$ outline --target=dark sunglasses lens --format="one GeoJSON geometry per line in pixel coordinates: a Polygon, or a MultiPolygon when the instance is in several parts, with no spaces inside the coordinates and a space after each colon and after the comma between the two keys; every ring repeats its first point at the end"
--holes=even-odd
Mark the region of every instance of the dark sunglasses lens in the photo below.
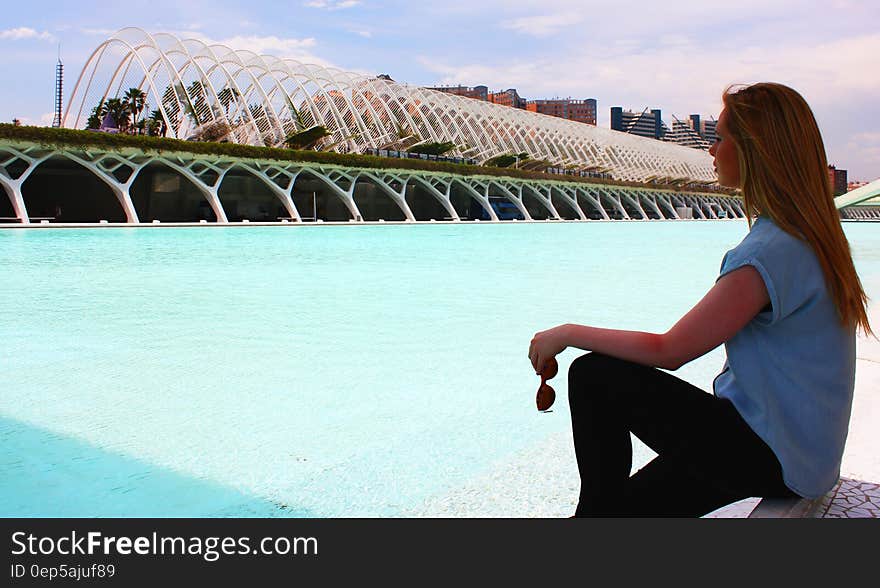
{"type": "Polygon", "coordinates": [[[536,404],[539,411],[546,411],[552,406],[555,400],[555,392],[553,388],[544,382],[539,388],[536,398],[536,404]]]}

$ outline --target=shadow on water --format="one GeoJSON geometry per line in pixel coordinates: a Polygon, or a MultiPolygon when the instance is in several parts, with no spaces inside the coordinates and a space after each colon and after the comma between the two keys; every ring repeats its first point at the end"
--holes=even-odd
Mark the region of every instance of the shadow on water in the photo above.
{"type": "Polygon", "coordinates": [[[0,454],[0,517],[11,517],[312,517],[309,511],[247,494],[208,480],[195,478],[129,457],[99,449],[85,442],[12,419],[0,417],[0,444],[4,450],[0,454]]]}

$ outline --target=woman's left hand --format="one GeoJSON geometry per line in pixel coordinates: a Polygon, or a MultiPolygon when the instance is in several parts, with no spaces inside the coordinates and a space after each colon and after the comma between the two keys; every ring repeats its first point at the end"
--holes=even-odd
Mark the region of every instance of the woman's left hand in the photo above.
{"type": "Polygon", "coordinates": [[[564,324],[535,334],[531,342],[529,350],[529,358],[538,376],[542,373],[545,363],[551,358],[553,358],[568,347],[568,337],[570,325],[564,324]]]}

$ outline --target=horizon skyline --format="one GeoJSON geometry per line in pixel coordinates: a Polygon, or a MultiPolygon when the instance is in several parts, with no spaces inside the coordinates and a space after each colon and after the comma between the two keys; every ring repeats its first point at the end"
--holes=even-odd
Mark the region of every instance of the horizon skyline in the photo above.
{"type": "Polygon", "coordinates": [[[550,7],[524,0],[489,1],[479,6],[453,0],[441,6],[412,6],[400,1],[313,0],[286,7],[280,16],[274,2],[255,0],[245,10],[235,2],[197,0],[182,6],[163,0],[152,3],[163,19],[130,19],[104,0],[93,2],[95,9],[86,19],[76,7],[36,0],[25,6],[10,6],[0,24],[0,62],[17,83],[17,91],[0,94],[0,121],[51,126],[54,113],[54,78],[59,46],[65,69],[64,106],[91,52],[115,31],[132,25],[152,33],[159,31],[373,76],[385,73],[399,83],[425,87],[486,85],[492,92],[513,88],[528,100],[597,99],[597,126],[610,129],[610,107],[621,106],[626,110],[661,109],[665,123],[694,114],[718,120],[721,92],[730,84],[769,80],[785,83],[802,93],[813,109],[823,134],[829,163],[847,171],[849,181],[870,181],[880,177],[880,123],[868,114],[880,100],[880,37],[869,25],[880,17],[880,7],[862,1],[832,0],[833,18],[822,15],[803,0],[745,1],[746,6],[722,29],[711,16],[727,3],[672,0],[661,8],[631,0],[560,1],[550,7]],[[621,33],[588,22],[593,14],[624,14],[628,9],[642,16],[621,33]],[[759,18],[747,15],[749,7],[762,7],[759,18]],[[442,33],[450,26],[458,27],[457,36],[442,33]]]}

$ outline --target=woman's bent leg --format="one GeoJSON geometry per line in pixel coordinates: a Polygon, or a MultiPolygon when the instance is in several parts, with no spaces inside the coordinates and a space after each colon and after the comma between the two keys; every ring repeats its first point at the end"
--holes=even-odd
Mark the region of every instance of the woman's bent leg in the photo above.
{"type": "Polygon", "coordinates": [[[591,352],[574,361],[569,371],[569,393],[575,449],[581,481],[580,498],[576,516],[699,516],[742,497],[787,493],[781,481],[781,470],[774,454],[742,420],[731,404],[663,371],[591,352]],[[659,454],[657,458],[630,478],[632,455],[630,432],[659,454]]]}
{"type": "Polygon", "coordinates": [[[613,366],[607,365],[606,356],[593,353],[574,360],[569,370],[569,401],[576,458],[581,481],[581,486],[576,516],[594,516],[602,514],[623,491],[629,477],[632,463],[632,447],[629,428],[617,398],[613,366]]]}

